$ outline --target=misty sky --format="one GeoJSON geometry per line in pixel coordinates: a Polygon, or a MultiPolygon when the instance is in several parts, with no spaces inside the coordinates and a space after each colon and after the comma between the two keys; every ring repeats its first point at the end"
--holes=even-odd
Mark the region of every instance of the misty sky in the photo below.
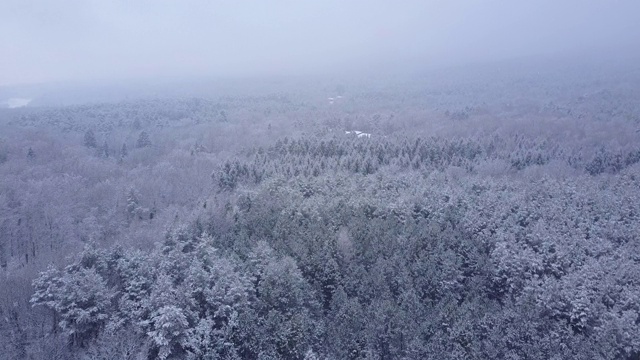
{"type": "Polygon", "coordinates": [[[0,85],[38,82],[193,76],[234,76],[319,74],[394,67],[425,67],[590,49],[640,47],[640,0],[442,0],[405,1],[355,0],[245,0],[208,1],[200,0],[0,0],[0,85]]]}

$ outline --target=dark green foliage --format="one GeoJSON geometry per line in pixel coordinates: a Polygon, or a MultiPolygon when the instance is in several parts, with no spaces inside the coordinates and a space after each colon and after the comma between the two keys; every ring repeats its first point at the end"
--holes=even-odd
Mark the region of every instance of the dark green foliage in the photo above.
{"type": "Polygon", "coordinates": [[[97,141],[94,132],[91,130],[87,130],[84,135],[84,139],[83,143],[85,147],[92,148],[96,148],[97,146],[97,141]]]}
{"type": "MultiPolygon", "coordinates": [[[[219,172],[218,179],[218,186],[223,190],[231,190],[235,189],[241,180],[246,180],[250,176],[250,172],[248,167],[246,164],[242,164],[237,160],[233,162],[226,162],[223,167],[219,172]]],[[[254,174],[254,177],[258,176],[254,174]]]]}
{"type": "Polygon", "coordinates": [[[8,159],[8,152],[5,143],[1,138],[0,140],[0,164],[1,164],[5,163],[8,159]]]}
{"type": "Polygon", "coordinates": [[[139,135],[137,140],[136,143],[136,147],[139,148],[143,148],[147,147],[151,145],[151,143],[149,135],[146,131],[142,131],[139,135]]]}
{"type": "Polygon", "coordinates": [[[110,154],[110,151],[108,143],[105,141],[102,146],[101,151],[103,157],[108,158],[109,158],[110,154]]]}

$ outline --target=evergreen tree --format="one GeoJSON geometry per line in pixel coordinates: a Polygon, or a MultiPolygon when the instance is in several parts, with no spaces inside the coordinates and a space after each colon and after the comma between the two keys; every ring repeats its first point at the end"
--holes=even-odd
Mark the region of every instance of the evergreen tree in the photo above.
{"type": "Polygon", "coordinates": [[[139,136],[136,142],[136,147],[138,148],[142,148],[147,147],[151,145],[151,142],[148,134],[146,131],[142,131],[139,135],[139,136]]]}
{"type": "Polygon", "coordinates": [[[0,138],[0,165],[8,160],[8,152],[6,146],[5,146],[3,141],[0,138]]]}
{"type": "Polygon", "coordinates": [[[109,158],[110,154],[110,152],[108,144],[106,140],[105,140],[102,146],[101,153],[102,151],[102,155],[106,158],[109,158]]]}
{"type": "Polygon", "coordinates": [[[84,146],[85,146],[89,148],[96,148],[97,146],[97,141],[94,132],[91,130],[87,130],[84,135],[84,143],[83,141],[84,146]]]}
{"type": "Polygon", "coordinates": [[[128,155],[128,151],[126,143],[123,143],[123,144],[120,151],[120,158],[123,159],[128,155]]]}
{"type": "Polygon", "coordinates": [[[68,267],[65,272],[61,273],[51,268],[34,281],[35,292],[31,301],[33,305],[44,305],[52,309],[59,317],[59,326],[69,337],[73,344],[83,346],[90,340],[96,337],[103,328],[109,318],[111,301],[114,294],[109,291],[106,281],[92,268],[78,268],[68,267]]]}

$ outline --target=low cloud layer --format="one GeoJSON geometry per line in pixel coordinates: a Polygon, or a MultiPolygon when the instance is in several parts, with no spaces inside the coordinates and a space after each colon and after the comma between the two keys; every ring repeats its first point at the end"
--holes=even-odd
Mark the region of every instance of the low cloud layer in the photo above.
{"type": "Polygon", "coordinates": [[[335,0],[311,1],[276,0],[268,1],[140,0],[136,1],[66,0],[3,0],[0,7],[0,85],[54,81],[76,81],[195,76],[256,76],[314,74],[368,70],[395,67],[426,67],[494,60],[522,56],[604,49],[632,49],[640,46],[639,2],[634,0],[570,0],[560,1],[544,0],[390,1],[368,0],[341,1],[335,0]]]}

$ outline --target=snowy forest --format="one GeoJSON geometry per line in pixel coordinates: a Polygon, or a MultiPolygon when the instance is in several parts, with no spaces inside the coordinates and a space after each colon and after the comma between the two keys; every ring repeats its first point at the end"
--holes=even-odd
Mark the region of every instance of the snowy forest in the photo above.
{"type": "Polygon", "coordinates": [[[201,83],[195,87],[153,92],[148,96],[73,103],[57,99],[0,111],[0,359],[631,359],[640,358],[640,71],[637,63],[612,64],[514,60],[500,63],[456,67],[404,77],[317,78],[201,83]]]}

